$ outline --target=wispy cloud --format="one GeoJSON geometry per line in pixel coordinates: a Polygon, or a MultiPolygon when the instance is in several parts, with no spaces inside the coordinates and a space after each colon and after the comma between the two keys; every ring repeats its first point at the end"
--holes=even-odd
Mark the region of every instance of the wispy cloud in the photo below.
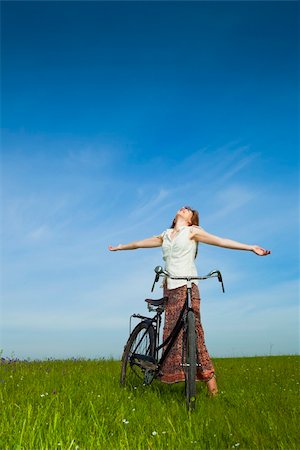
{"type": "Polygon", "coordinates": [[[162,203],[165,202],[170,195],[170,191],[169,191],[164,188],[160,188],[156,194],[155,195],[151,194],[150,198],[144,198],[146,197],[144,194],[142,203],[137,205],[137,206],[134,210],[130,215],[130,219],[131,217],[133,221],[134,220],[138,217],[146,217],[150,214],[153,214],[153,211],[161,206],[162,203]]]}
{"type": "MultiPolygon", "coordinates": [[[[172,9],[171,36],[166,35],[164,24],[170,12],[162,10],[161,26],[140,8],[132,8],[132,23],[144,23],[158,38],[144,41],[138,27],[131,26],[107,4],[105,8],[109,17],[119,25],[113,39],[109,38],[110,27],[99,27],[96,35],[87,16],[78,48],[66,23],[60,41],[59,54],[64,63],[53,79],[53,71],[43,64],[43,92],[38,88],[42,57],[56,52],[45,26],[39,41],[20,34],[9,22],[38,20],[31,8],[19,9],[16,2],[4,31],[7,47],[5,70],[5,129],[2,133],[2,250],[3,268],[2,309],[12,328],[5,328],[4,342],[11,350],[44,354],[44,348],[52,356],[73,353],[74,346],[87,354],[105,339],[111,343],[108,354],[121,347],[128,332],[123,323],[150,289],[154,266],[162,262],[160,249],[111,253],[106,249],[109,244],[132,241],[157,234],[168,227],[178,207],[188,203],[199,210],[202,226],[211,233],[248,243],[257,243],[272,249],[272,256],[260,258],[249,252],[238,252],[201,245],[196,266],[204,272],[216,267],[223,271],[229,300],[245,298],[243,307],[228,302],[224,312],[228,325],[233,317],[229,315],[230,308],[237,308],[236,319],[242,323],[265,314],[258,306],[265,300],[255,293],[263,292],[268,297],[268,288],[298,277],[299,259],[298,251],[299,233],[297,135],[295,100],[297,93],[294,34],[289,11],[283,6],[273,11],[268,24],[263,20],[256,21],[252,30],[257,38],[248,40],[250,60],[239,35],[245,23],[248,27],[248,6],[239,9],[239,14],[219,14],[214,5],[207,9],[204,22],[200,2],[194,2],[195,8],[188,7],[184,27],[178,8],[172,9]],[[11,55],[17,55],[23,43],[31,56],[20,71],[15,70],[11,55]],[[279,27],[284,30],[286,39],[277,49],[270,44],[279,27]],[[217,34],[211,32],[211,24],[207,17],[218,21],[217,34]],[[22,314],[27,324],[26,333],[22,333],[22,314]],[[278,60],[283,60],[284,70],[278,72],[278,60]],[[126,46],[117,44],[126,35],[126,46]],[[75,67],[84,60],[84,71],[75,67]],[[100,46],[105,40],[112,49],[100,46]],[[251,293],[251,299],[244,295],[245,290],[251,293]],[[240,26],[229,27],[232,20],[240,26]],[[277,95],[285,85],[284,95],[277,95]],[[63,330],[64,318],[68,332],[63,330]],[[238,64],[240,71],[232,70],[238,64]]],[[[276,292],[272,291],[266,328],[272,337],[279,322],[276,292]]],[[[260,351],[258,337],[265,342],[262,328],[255,334],[255,321],[244,342],[245,348],[256,340],[252,350],[260,351]]],[[[284,304],[280,326],[291,340],[291,307],[284,304]]],[[[235,327],[228,326],[222,336],[223,351],[230,349],[236,341],[235,327]]],[[[203,298],[219,298],[219,284],[202,284],[203,298]]],[[[56,16],[49,12],[45,20],[50,27],[55,24],[56,16]]],[[[217,305],[215,310],[204,316],[216,321],[217,305]]],[[[254,15],[263,18],[258,1],[254,15]]],[[[285,349],[293,349],[292,341],[284,340],[285,349]]],[[[82,26],[79,16],[73,16],[72,22],[82,26]]],[[[290,295],[295,296],[295,290],[286,285],[290,295]]],[[[101,9],[95,23],[101,23],[101,9]]]]}
{"type": "Polygon", "coordinates": [[[50,237],[51,235],[51,233],[49,227],[46,225],[42,225],[30,231],[28,235],[28,239],[32,241],[44,241],[50,237]]]}
{"type": "Polygon", "coordinates": [[[236,213],[256,198],[257,194],[253,188],[251,190],[243,185],[232,185],[216,193],[214,200],[215,207],[215,211],[209,217],[209,221],[212,223],[220,220],[225,218],[234,212],[236,213]]]}
{"type": "MultiPolygon", "coordinates": [[[[31,185],[32,171],[17,177],[12,166],[7,166],[10,182],[6,184],[5,201],[5,259],[5,289],[3,297],[3,321],[5,336],[12,336],[15,329],[25,330],[29,340],[30,333],[40,333],[43,346],[48,346],[42,336],[52,336],[56,333],[87,333],[89,345],[92,349],[93,335],[104,332],[115,337],[115,347],[100,349],[118,356],[128,332],[128,318],[132,312],[146,312],[143,299],[150,294],[154,267],[161,262],[161,250],[157,249],[115,253],[108,252],[107,245],[130,241],[153,235],[168,227],[178,207],[187,202],[200,207],[201,219],[206,230],[220,235],[226,229],[226,237],[274,236],[286,229],[286,219],[291,233],[296,227],[297,219],[291,195],[286,202],[288,186],[281,193],[273,192],[261,182],[251,183],[244,176],[258,156],[246,146],[230,143],[215,149],[204,148],[171,166],[162,160],[158,178],[148,178],[142,185],[140,174],[129,177],[125,172],[110,180],[104,172],[112,172],[115,162],[107,157],[104,164],[92,148],[83,147],[81,151],[68,150],[63,156],[57,183],[44,182],[37,191],[36,182],[31,185]],[[267,202],[272,214],[257,216],[267,202]],[[281,204],[281,215],[276,207],[278,200],[281,204]],[[13,180],[18,187],[13,189],[13,180]]],[[[236,332],[247,322],[247,337],[255,328],[255,320],[262,322],[263,312],[260,306],[266,296],[270,299],[270,315],[272,323],[268,329],[272,338],[278,323],[277,291],[243,294],[243,287],[251,288],[250,278],[254,277],[258,286],[268,286],[262,268],[268,266],[268,273],[279,264],[275,254],[266,263],[251,254],[244,255],[204,245],[200,247],[197,265],[202,274],[216,267],[222,270],[228,297],[222,299],[218,283],[201,284],[204,318],[208,326],[208,335],[213,349],[218,348],[223,355],[232,353],[236,332]],[[224,328],[226,338],[220,347],[218,332],[224,328]]],[[[284,288],[276,285],[280,294],[287,288],[291,299],[297,294],[288,284],[284,288]]],[[[288,317],[295,312],[294,307],[285,305],[282,311],[288,317]]],[[[12,340],[16,352],[22,345],[12,340]]],[[[158,297],[163,293],[157,290],[154,296],[158,297]]],[[[285,279],[286,271],[280,271],[285,279]]],[[[127,157],[124,153],[124,165],[127,157]]]]}

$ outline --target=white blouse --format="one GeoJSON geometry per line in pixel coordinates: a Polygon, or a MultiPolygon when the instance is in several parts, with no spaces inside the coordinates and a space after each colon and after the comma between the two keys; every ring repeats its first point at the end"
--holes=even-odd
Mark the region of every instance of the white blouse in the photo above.
{"type": "MultiPolygon", "coordinates": [[[[171,237],[171,235],[174,229],[168,229],[159,235],[163,240],[162,245],[163,258],[165,262],[165,268],[172,276],[197,276],[197,271],[195,263],[195,259],[197,248],[197,244],[194,239],[190,239],[190,234],[201,227],[187,226],[182,226],[176,234],[171,237]]],[[[167,285],[168,289],[174,289],[188,284],[185,280],[172,280],[168,278],[167,281],[167,285]]],[[[195,279],[195,284],[198,284],[195,279]]]]}

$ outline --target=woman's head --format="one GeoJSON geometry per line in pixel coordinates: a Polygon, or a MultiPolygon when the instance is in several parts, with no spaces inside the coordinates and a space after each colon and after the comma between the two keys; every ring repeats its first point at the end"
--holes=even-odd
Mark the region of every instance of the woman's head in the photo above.
{"type": "Polygon", "coordinates": [[[188,223],[188,227],[194,225],[199,226],[199,214],[197,210],[195,210],[188,206],[183,206],[185,207],[180,208],[177,213],[172,223],[171,228],[174,228],[177,220],[180,217],[184,219],[188,223]]]}

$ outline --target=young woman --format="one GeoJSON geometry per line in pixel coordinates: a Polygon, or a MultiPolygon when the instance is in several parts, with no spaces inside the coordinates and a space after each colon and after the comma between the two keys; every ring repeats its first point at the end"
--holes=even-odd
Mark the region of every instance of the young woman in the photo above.
{"type": "MultiPolygon", "coordinates": [[[[257,245],[250,245],[212,235],[199,226],[199,213],[190,207],[186,206],[179,209],[172,223],[171,227],[159,235],[131,243],[115,246],[109,246],[109,251],[131,250],[142,248],[162,247],[166,270],[174,276],[193,275],[197,276],[197,270],[195,265],[198,243],[204,243],[230,249],[250,251],[260,256],[267,256],[270,252],[257,245]]],[[[205,344],[204,334],[200,318],[200,297],[196,281],[192,286],[192,305],[194,309],[196,322],[198,354],[200,355],[201,365],[197,372],[197,379],[206,381],[209,393],[213,395],[217,395],[217,387],[214,368],[205,344]]],[[[165,339],[173,329],[186,298],[186,282],[182,280],[167,280],[164,286],[164,296],[168,297],[165,309],[165,320],[163,336],[165,339]]],[[[184,381],[184,373],[181,366],[182,344],[182,330],[162,367],[161,381],[168,383],[184,381]]]]}

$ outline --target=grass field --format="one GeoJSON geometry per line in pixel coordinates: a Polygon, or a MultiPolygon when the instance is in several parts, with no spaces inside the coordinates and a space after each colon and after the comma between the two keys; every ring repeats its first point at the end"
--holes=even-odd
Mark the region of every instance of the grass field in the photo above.
{"type": "Polygon", "coordinates": [[[207,396],[205,387],[202,383],[198,384],[197,404],[195,413],[186,413],[183,384],[165,385],[157,381],[147,387],[139,385],[123,388],[119,386],[120,362],[103,360],[60,360],[26,362],[2,360],[0,367],[1,410],[0,417],[0,448],[21,450],[72,449],[230,449],[300,449],[298,425],[299,385],[299,357],[294,356],[215,359],[220,394],[216,399],[207,396]]]}

